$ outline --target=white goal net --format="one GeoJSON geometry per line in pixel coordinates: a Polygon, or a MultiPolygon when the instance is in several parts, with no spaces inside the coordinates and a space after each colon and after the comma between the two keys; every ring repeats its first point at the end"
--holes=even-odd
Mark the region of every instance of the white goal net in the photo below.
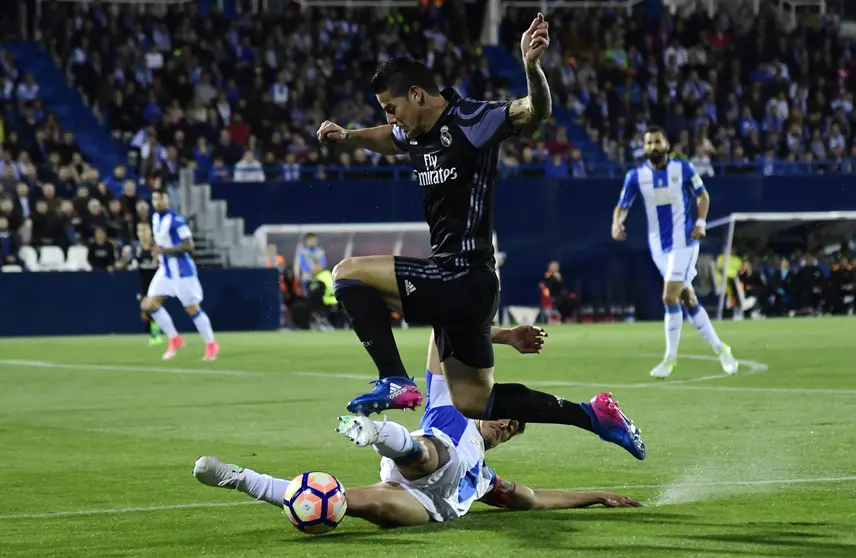
{"type": "MultiPolygon", "coordinates": [[[[331,268],[344,258],[377,255],[387,255],[426,258],[431,254],[430,232],[425,222],[400,222],[395,223],[325,224],[277,225],[265,225],[255,230],[256,252],[260,258],[258,265],[264,266],[266,262],[265,256],[268,245],[272,244],[277,247],[277,252],[287,258],[287,265],[298,266],[297,255],[303,245],[304,237],[310,233],[315,234],[319,246],[325,250],[328,266],[331,268]]],[[[498,250],[497,235],[493,234],[493,242],[499,263],[503,259],[498,250]]]]}
{"type": "Polygon", "coordinates": [[[828,264],[844,248],[851,248],[856,237],[856,211],[833,211],[835,212],[737,213],[708,222],[708,232],[702,250],[714,251],[705,258],[700,258],[699,279],[703,284],[712,280],[718,297],[717,318],[721,319],[729,304],[729,266],[734,267],[731,257],[747,258],[762,275],[768,273],[777,266],[780,259],[798,260],[808,254],[817,257],[822,265],[828,264]]]}

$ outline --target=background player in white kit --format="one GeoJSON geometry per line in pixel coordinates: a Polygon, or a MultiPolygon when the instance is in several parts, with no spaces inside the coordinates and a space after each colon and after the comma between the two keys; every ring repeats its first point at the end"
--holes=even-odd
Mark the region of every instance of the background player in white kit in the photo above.
{"type": "Polygon", "coordinates": [[[152,197],[152,204],[155,210],[152,222],[152,228],[155,243],[151,251],[160,257],[159,267],[152,280],[146,297],[141,302],[142,311],[148,313],[169,340],[168,348],[162,357],[166,360],[172,358],[185,344],[175,327],[170,314],[161,306],[166,298],[173,297],[179,300],[196,326],[206,345],[204,360],[215,360],[219,352],[219,346],[215,339],[210,320],[205,312],[199,306],[203,299],[203,292],[198,277],[196,266],[191,256],[194,247],[191,231],[183,216],[170,208],[168,195],[163,191],[154,191],[152,197]]]}
{"type": "MultiPolygon", "coordinates": [[[[531,488],[502,479],[485,464],[485,452],[524,432],[524,425],[511,420],[470,420],[454,408],[440,365],[439,353],[432,334],[427,365],[428,401],[420,430],[412,433],[403,425],[393,422],[375,422],[364,416],[340,417],[338,430],[361,447],[372,446],[381,457],[381,482],[372,486],[347,488],[348,514],[385,527],[411,526],[457,519],[465,515],[476,500],[491,506],[518,510],[579,508],[599,504],[609,507],[639,507],[638,503],[626,497],[604,492],[579,492],[531,488]]],[[[281,508],[289,481],[224,463],[213,457],[198,458],[193,474],[202,484],[237,490],[281,508]]],[[[512,329],[491,328],[492,342],[512,345],[522,353],[539,353],[545,333],[539,327],[523,326],[512,329]]]]}
{"type": "Polygon", "coordinates": [[[696,267],[699,251],[699,240],[705,236],[706,220],[710,199],[702,180],[690,162],[668,157],[670,147],[664,131],[659,128],[649,128],[644,137],[644,149],[648,161],[627,173],[619,201],[613,213],[612,236],[616,241],[626,240],[624,223],[630,207],[637,196],[641,195],[645,204],[649,233],[649,244],[653,260],[664,279],[663,300],[665,307],[666,350],[664,360],[650,372],[653,377],[665,378],[675,370],[682,322],[684,314],[712,347],[726,373],[733,374],[738,370],[738,361],[732,356],[731,348],[719,339],[705,309],[699,304],[691,284],[697,273],[696,267]],[[695,220],[692,213],[695,206],[697,213],[695,220]]]}

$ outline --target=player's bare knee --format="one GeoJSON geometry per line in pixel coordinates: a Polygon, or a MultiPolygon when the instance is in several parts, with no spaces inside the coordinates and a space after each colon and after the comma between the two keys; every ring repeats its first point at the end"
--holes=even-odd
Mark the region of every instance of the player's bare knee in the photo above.
{"type": "Polygon", "coordinates": [[[487,408],[490,397],[490,392],[482,394],[474,392],[469,392],[462,394],[456,394],[452,393],[451,397],[453,404],[457,410],[467,418],[476,420],[485,418],[487,408]]]}
{"type": "Polygon", "coordinates": [[[193,316],[198,313],[199,313],[201,309],[199,305],[193,305],[187,306],[186,305],[185,310],[188,315],[193,316]]]}
{"type": "Polygon", "coordinates": [[[680,296],[673,293],[665,292],[662,299],[665,306],[671,306],[678,305],[680,301],[680,296]]]}
{"type": "Polygon", "coordinates": [[[360,266],[357,258],[347,257],[334,266],[332,273],[334,281],[345,280],[360,280],[359,271],[360,266]]]}
{"type": "Polygon", "coordinates": [[[698,300],[693,290],[688,288],[681,293],[681,301],[683,305],[687,308],[695,308],[698,304],[698,300]]]}
{"type": "Polygon", "coordinates": [[[145,314],[150,314],[155,311],[159,309],[160,305],[158,301],[149,297],[144,297],[141,302],[140,307],[141,311],[145,314]]]}

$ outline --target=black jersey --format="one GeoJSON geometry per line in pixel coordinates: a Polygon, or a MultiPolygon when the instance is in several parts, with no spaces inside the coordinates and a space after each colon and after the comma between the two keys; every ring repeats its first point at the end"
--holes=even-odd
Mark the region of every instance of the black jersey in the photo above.
{"type": "Polygon", "coordinates": [[[138,262],[138,269],[143,270],[155,270],[158,266],[157,256],[153,255],[150,249],[144,249],[140,243],[136,243],[135,249],[133,255],[134,259],[138,262]]]}
{"type": "Polygon", "coordinates": [[[422,192],[424,209],[431,236],[432,257],[439,265],[456,268],[487,267],[494,269],[493,222],[495,190],[499,144],[514,133],[508,114],[510,102],[489,102],[463,99],[451,88],[442,92],[449,105],[430,131],[410,139],[398,125],[393,127],[394,145],[410,155],[416,178],[422,192]]]}

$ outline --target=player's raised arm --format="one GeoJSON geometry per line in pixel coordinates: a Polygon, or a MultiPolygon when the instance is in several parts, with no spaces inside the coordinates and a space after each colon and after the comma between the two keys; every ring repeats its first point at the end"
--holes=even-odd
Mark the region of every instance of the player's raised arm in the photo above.
{"type": "Polygon", "coordinates": [[[613,213],[612,228],[612,236],[614,240],[621,241],[626,239],[625,223],[629,210],[639,191],[638,175],[636,169],[630,171],[626,174],[624,184],[618,203],[615,208],[613,213]]]}
{"type": "Polygon", "coordinates": [[[521,39],[521,48],[527,80],[528,90],[528,95],[524,98],[513,101],[509,108],[509,117],[512,125],[519,129],[533,122],[543,121],[551,115],[552,109],[552,102],[551,93],[547,79],[540,65],[540,58],[549,46],[549,24],[545,21],[543,13],[539,13],[521,39]]]}
{"type": "Polygon", "coordinates": [[[642,507],[639,503],[631,498],[606,492],[593,491],[589,492],[581,492],[553,489],[533,489],[525,485],[515,483],[497,478],[496,485],[493,491],[489,492],[481,501],[488,505],[514,510],[531,510],[583,508],[598,505],[606,507],[642,507]]]}
{"type": "Polygon", "coordinates": [[[703,181],[692,163],[684,160],[684,172],[690,177],[689,182],[696,199],[698,215],[696,222],[693,228],[692,235],[694,239],[699,239],[704,237],[706,233],[706,222],[710,205],[710,196],[704,185],[703,181]]]}
{"type": "Polygon", "coordinates": [[[344,142],[350,147],[367,149],[385,155],[395,155],[401,152],[395,145],[393,125],[389,124],[357,130],[348,130],[331,121],[327,120],[321,125],[316,133],[319,142],[344,142]]]}

